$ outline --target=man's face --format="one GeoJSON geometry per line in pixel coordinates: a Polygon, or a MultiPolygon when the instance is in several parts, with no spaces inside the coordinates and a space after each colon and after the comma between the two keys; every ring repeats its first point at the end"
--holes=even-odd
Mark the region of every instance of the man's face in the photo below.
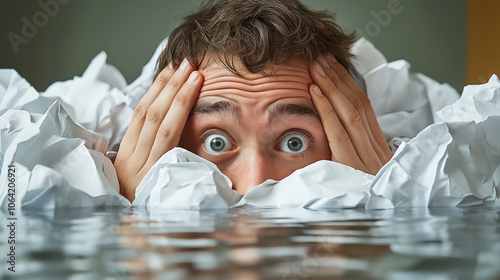
{"type": "Polygon", "coordinates": [[[319,160],[331,160],[331,152],[318,115],[314,107],[308,89],[312,82],[305,62],[299,59],[294,59],[287,65],[274,66],[278,71],[267,77],[260,74],[245,74],[237,76],[215,62],[211,62],[200,71],[205,79],[197,102],[187,122],[179,145],[216,164],[220,170],[232,180],[234,189],[239,192],[245,194],[253,187],[269,179],[280,180],[297,170],[319,160]]]}

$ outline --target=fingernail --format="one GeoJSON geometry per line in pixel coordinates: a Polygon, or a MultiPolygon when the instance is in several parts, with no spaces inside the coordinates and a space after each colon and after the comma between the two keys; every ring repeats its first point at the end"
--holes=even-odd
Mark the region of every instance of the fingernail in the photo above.
{"type": "Polygon", "coordinates": [[[324,67],[329,68],[330,68],[329,64],[328,63],[323,55],[320,55],[318,58],[318,60],[324,67]]]}
{"type": "Polygon", "coordinates": [[[328,55],[328,59],[333,62],[336,63],[338,62],[335,56],[333,55],[328,55]]]}
{"type": "Polygon", "coordinates": [[[315,69],[320,75],[325,76],[326,76],[325,72],[324,71],[318,62],[315,62],[315,69]]]}
{"type": "Polygon", "coordinates": [[[190,83],[195,83],[199,77],[199,76],[198,72],[192,72],[189,77],[187,82],[190,83]]]}
{"type": "Polygon", "coordinates": [[[181,70],[186,68],[190,65],[188,60],[187,60],[185,57],[179,67],[180,70],[181,68],[181,70]]]}
{"type": "Polygon", "coordinates": [[[167,66],[169,69],[173,69],[173,65],[171,61],[167,66]]]}
{"type": "Polygon", "coordinates": [[[317,86],[313,88],[314,93],[319,96],[323,96],[323,95],[319,87],[317,86]]]}

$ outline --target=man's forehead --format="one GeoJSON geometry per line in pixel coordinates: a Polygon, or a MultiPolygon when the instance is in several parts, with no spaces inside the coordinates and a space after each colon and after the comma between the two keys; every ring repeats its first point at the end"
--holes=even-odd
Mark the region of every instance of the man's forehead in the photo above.
{"type": "Polygon", "coordinates": [[[290,119],[311,122],[315,124],[320,124],[320,120],[309,93],[309,87],[312,82],[306,63],[300,59],[294,59],[287,64],[274,66],[272,74],[267,76],[257,73],[240,72],[241,76],[235,74],[220,64],[213,62],[200,70],[204,77],[204,82],[197,102],[192,111],[192,115],[197,115],[199,120],[206,120],[213,116],[232,122],[240,123],[244,121],[266,121],[271,126],[290,119]]]}
{"type": "Polygon", "coordinates": [[[310,99],[308,89],[312,81],[310,77],[308,69],[304,61],[299,59],[293,59],[287,64],[273,66],[273,71],[271,75],[264,75],[260,73],[250,73],[242,71],[238,76],[212,59],[209,64],[200,71],[204,77],[204,82],[200,92],[200,98],[211,96],[227,97],[231,99],[231,95],[236,98],[265,99],[279,99],[287,97],[301,97],[310,99]]]}
{"type": "Polygon", "coordinates": [[[247,70],[238,58],[234,58],[233,64],[237,70],[239,75],[237,75],[229,70],[224,64],[216,59],[207,59],[202,62],[199,70],[205,77],[209,79],[215,76],[223,75],[224,74],[228,76],[237,76],[252,80],[259,77],[278,78],[288,75],[297,75],[309,78],[309,71],[304,59],[298,57],[290,59],[287,63],[276,65],[268,65],[263,72],[267,74],[265,76],[261,73],[252,73],[247,70]]]}

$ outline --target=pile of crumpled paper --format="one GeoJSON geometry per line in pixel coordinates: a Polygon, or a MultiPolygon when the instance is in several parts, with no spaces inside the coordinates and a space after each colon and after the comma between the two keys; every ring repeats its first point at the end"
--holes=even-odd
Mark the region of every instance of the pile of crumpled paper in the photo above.
{"type": "MultiPolygon", "coordinates": [[[[50,209],[66,207],[146,206],[153,208],[186,209],[203,209],[226,208],[247,205],[262,207],[287,207],[317,209],[364,207],[368,209],[382,209],[404,207],[495,205],[498,201],[500,188],[500,81],[494,74],[487,84],[466,86],[461,97],[448,84],[441,84],[423,75],[410,72],[408,61],[401,60],[390,62],[368,41],[361,39],[352,47],[356,58],[354,63],[363,80],[382,129],[391,147],[395,152],[393,158],[374,176],[362,172],[332,161],[319,161],[295,172],[281,181],[268,180],[243,196],[231,188],[231,181],[211,163],[181,148],[175,148],[164,155],[147,174],[136,190],[136,198],[132,204],[119,193],[118,181],[111,159],[125,133],[135,105],[151,84],[156,60],[166,41],[162,42],[139,78],[129,85],[118,70],[106,63],[106,53],[101,53],[94,58],[83,75],[68,81],[53,83],[44,93],[39,93],[13,69],[0,69],[0,182],[8,182],[7,166],[15,165],[16,201],[24,208],[50,209]]],[[[8,191],[4,186],[0,191],[0,202],[3,210],[8,208],[8,191]]]]}

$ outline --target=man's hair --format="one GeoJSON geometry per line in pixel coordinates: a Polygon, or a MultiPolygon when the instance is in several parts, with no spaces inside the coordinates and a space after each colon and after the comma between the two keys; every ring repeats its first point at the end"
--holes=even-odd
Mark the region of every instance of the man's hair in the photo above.
{"type": "Polygon", "coordinates": [[[238,59],[249,72],[271,76],[272,72],[266,72],[268,66],[285,64],[297,56],[304,58],[307,64],[312,63],[320,54],[327,53],[334,55],[340,63],[348,69],[352,68],[350,60],[351,56],[350,49],[355,38],[355,34],[345,34],[335,22],[333,17],[325,12],[311,11],[297,0],[210,0],[204,4],[200,10],[185,17],[180,25],[172,31],[166,47],[161,54],[158,60],[156,77],[170,62],[176,68],[185,57],[197,68],[201,66],[202,61],[207,62],[214,59],[236,75],[240,75],[236,63],[238,59]]]}

